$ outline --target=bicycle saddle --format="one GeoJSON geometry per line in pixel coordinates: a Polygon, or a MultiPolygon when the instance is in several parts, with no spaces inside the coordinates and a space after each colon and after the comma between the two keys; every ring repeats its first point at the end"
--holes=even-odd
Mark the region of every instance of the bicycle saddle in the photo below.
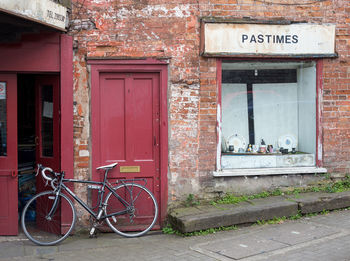
{"type": "Polygon", "coordinates": [[[104,169],[112,169],[119,163],[116,162],[108,165],[101,166],[96,168],[97,170],[104,169]]]}

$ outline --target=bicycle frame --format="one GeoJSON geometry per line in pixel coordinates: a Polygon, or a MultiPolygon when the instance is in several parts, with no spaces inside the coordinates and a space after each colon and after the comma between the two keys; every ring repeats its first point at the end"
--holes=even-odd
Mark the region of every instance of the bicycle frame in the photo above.
{"type": "MultiPolygon", "coordinates": [[[[100,181],[88,181],[73,179],[64,179],[64,172],[61,173],[62,175],[56,190],[56,196],[62,191],[62,188],[75,200],[88,212],[97,220],[102,220],[113,216],[120,215],[128,213],[128,209],[130,208],[130,204],[122,198],[114,191],[113,187],[109,186],[107,179],[108,170],[106,170],[105,173],[104,181],[98,182],[100,181]],[[90,184],[97,185],[101,186],[101,193],[100,198],[98,204],[98,211],[95,213],[92,209],[64,184],[65,182],[70,183],[75,183],[90,184]],[[106,188],[124,205],[125,209],[124,210],[106,215],[102,215],[103,208],[104,206],[103,201],[103,197],[105,193],[106,188]]],[[[58,197],[56,197],[52,208],[48,216],[49,217],[54,213],[57,207],[57,203],[58,197]]]]}

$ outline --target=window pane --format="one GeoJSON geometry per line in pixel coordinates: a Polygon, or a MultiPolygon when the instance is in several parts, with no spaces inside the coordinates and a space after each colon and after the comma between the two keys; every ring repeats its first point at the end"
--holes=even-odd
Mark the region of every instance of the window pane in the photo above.
{"type": "MultiPolygon", "coordinates": [[[[238,134],[242,136],[245,141],[249,141],[248,117],[248,113],[247,106],[248,106],[247,99],[247,95],[246,84],[237,84],[234,83],[230,84],[222,84],[222,108],[223,106],[222,115],[222,120],[224,124],[222,124],[222,128],[223,136],[227,139],[234,134],[238,134]]],[[[235,149],[238,150],[238,148],[235,149]]]]}
{"type": "Polygon", "coordinates": [[[6,99],[6,82],[0,82],[0,156],[6,156],[7,154],[7,118],[6,99]]]}
{"type": "Polygon", "coordinates": [[[46,86],[42,86],[41,93],[42,110],[41,117],[41,132],[42,142],[41,140],[42,148],[42,156],[47,157],[53,157],[53,87],[50,85],[44,85],[46,86]]]}
{"type": "Polygon", "coordinates": [[[275,148],[279,148],[278,139],[279,137],[285,135],[293,135],[297,140],[298,134],[298,101],[297,103],[298,94],[297,83],[282,83],[276,84],[259,84],[253,85],[254,114],[255,132],[255,142],[259,144],[263,138],[265,143],[271,145],[275,148]]]}

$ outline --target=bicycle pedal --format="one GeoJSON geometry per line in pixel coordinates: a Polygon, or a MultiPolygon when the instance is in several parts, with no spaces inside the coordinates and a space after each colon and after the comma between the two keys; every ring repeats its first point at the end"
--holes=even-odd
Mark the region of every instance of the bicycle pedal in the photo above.
{"type": "Polygon", "coordinates": [[[97,238],[97,233],[95,233],[91,235],[90,233],[89,238],[97,238]]]}
{"type": "Polygon", "coordinates": [[[96,228],[94,225],[90,230],[89,235],[90,239],[92,236],[93,238],[96,233],[96,228]]]}

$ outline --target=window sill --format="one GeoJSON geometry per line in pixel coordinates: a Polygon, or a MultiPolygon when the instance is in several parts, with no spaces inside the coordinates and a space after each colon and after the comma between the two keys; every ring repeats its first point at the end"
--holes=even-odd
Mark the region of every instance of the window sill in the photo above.
{"type": "Polygon", "coordinates": [[[290,168],[262,168],[240,169],[225,169],[217,171],[216,170],[213,174],[214,177],[221,177],[242,176],[250,176],[271,175],[275,175],[296,174],[301,174],[322,173],[327,173],[327,169],[323,168],[315,167],[294,167],[290,168]]]}

